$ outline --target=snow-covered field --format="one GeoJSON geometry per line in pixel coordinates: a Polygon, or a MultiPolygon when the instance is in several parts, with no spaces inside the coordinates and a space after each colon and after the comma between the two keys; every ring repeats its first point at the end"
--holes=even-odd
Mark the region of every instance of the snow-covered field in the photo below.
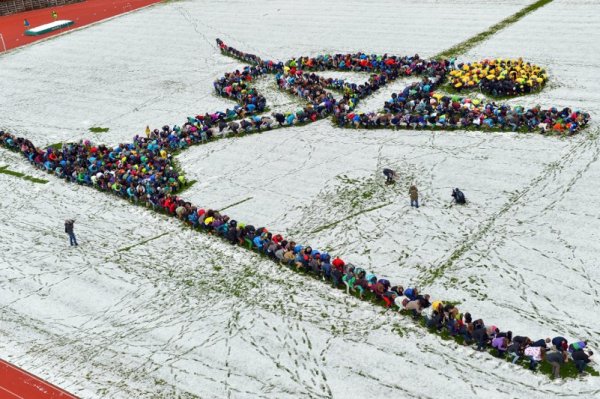
{"type": "MultiPolygon", "coordinates": [[[[289,272],[244,251],[181,227],[177,222],[94,191],[52,179],[44,186],[0,174],[0,309],[0,356],[86,398],[177,397],[489,397],[493,398],[592,397],[600,395],[600,380],[589,377],[559,383],[431,336],[404,319],[289,272]],[[74,216],[80,248],[68,248],[61,221],[74,216]]],[[[600,275],[597,267],[600,191],[598,126],[595,120],[600,113],[600,60],[594,35],[600,23],[600,3],[589,0],[557,0],[519,21],[461,57],[465,62],[488,57],[520,57],[549,68],[550,85],[539,95],[510,101],[516,103],[578,107],[592,114],[593,124],[578,137],[563,139],[529,135],[454,132],[370,131],[338,129],[327,120],[310,125],[215,142],[186,151],[179,158],[189,178],[199,181],[183,195],[197,204],[226,210],[228,214],[331,251],[397,282],[420,285],[434,296],[461,302],[461,308],[503,327],[538,338],[554,334],[600,342],[596,313],[600,275]],[[450,190],[456,186],[464,189],[471,204],[464,208],[450,207],[450,190]],[[394,188],[382,184],[381,168],[387,166],[397,169],[402,177],[394,188]],[[410,209],[407,193],[411,181],[419,186],[422,208],[410,209]]],[[[180,1],[160,5],[0,56],[0,125],[41,145],[84,138],[111,143],[126,141],[146,127],[182,122],[188,114],[225,109],[233,104],[213,94],[212,80],[241,65],[220,55],[214,46],[214,37],[267,58],[286,59],[294,55],[361,50],[376,53],[433,55],[481,31],[523,7],[528,1],[422,1],[352,2],[338,0],[325,2],[228,2],[180,1]],[[90,126],[108,127],[111,131],[97,135],[87,131],[90,126]]],[[[274,89],[271,76],[258,83],[273,108],[294,109],[298,103],[274,89]]],[[[47,177],[13,154],[0,149],[0,165],[38,177],[47,177]]],[[[397,86],[385,89],[360,105],[362,110],[377,109],[397,86]]]]}

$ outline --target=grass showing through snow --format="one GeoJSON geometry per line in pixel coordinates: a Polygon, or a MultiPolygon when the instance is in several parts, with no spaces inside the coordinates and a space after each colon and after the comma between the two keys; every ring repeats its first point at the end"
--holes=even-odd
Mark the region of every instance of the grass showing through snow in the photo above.
{"type": "Polygon", "coordinates": [[[8,169],[8,166],[2,166],[4,167],[0,167],[0,173],[20,178],[31,182],[41,184],[45,184],[49,182],[46,180],[30,176],[20,172],[13,171],[8,169]]]}
{"type": "Polygon", "coordinates": [[[478,34],[444,51],[433,57],[438,59],[455,57],[468,51],[480,43],[486,40],[498,32],[515,23],[527,15],[536,10],[552,2],[554,0],[539,0],[534,3],[526,7],[509,17],[492,26],[485,31],[478,34]]]}

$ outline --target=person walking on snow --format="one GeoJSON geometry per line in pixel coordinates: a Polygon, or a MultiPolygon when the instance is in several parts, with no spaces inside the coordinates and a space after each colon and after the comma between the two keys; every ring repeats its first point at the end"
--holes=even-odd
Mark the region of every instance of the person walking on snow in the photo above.
{"type": "Polygon", "coordinates": [[[413,184],[410,188],[409,191],[411,207],[414,207],[419,208],[418,197],[418,191],[417,187],[413,184]]]}
{"type": "Polygon", "coordinates": [[[386,178],[386,184],[390,184],[394,183],[396,177],[396,173],[392,170],[388,168],[384,168],[386,169],[383,169],[383,173],[386,178]]]}
{"type": "Polygon", "coordinates": [[[75,235],[74,234],[74,223],[75,221],[71,219],[67,219],[65,222],[65,232],[69,235],[70,243],[71,246],[78,246],[75,235]]]}

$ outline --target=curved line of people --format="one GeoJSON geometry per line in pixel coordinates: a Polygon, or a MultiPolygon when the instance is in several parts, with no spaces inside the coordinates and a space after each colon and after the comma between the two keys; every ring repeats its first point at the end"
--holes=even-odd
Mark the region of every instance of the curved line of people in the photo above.
{"type": "MultiPolygon", "coordinates": [[[[508,352],[513,358],[513,364],[521,355],[528,358],[532,369],[544,359],[551,363],[556,377],[567,358],[561,351],[560,356],[545,351],[545,344],[540,341],[532,342],[528,337],[513,337],[510,331],[504,332],[492,325],[487,325],[480,319],[473,320],[469,313],[461,313],[456,306],[438,301],[432,301],[429,295],[423,294],[415,287],[405,288],[345,262],[339,257],[332,258],[329,254],[285,239],[282,235],[273,233],[264,228],[238,222],[216,210],[200,208],[175,195],[178,189],[185,186],[185,180],[173,165],[172,153],[174,148],[179,148],[180,139],[188,145],[202,143],[199,131],[189,132],[190,121],[185,123],[184,128],[165,126],[156,136],[153,131],[150,138],[136,136],[132,144],[120,144],[112,148],[102,145],[96,146],[87,141],[76,144],[68,144],[59,149],[50,147],[44,150],[36,148],[29,140],[0,131],[0,145],[23,155],[35,166],[68,181],[88,186],[145,204],[168,214],[197,229],[220,236],[235,245],[240,245],[259,252],[278,262],[300,271],[305,271],[331,283],[333,287],[345,286],[347,293],[357,292],[362,299],[368,291],[384,302],[387,307],[397,306],[399,310],[411,311],[414,318],[419,318],[425,309],[432,308],[431,316],[424,316],[428,328],[447,329],[452,336],[461,335],[467,343],[476,343],[478,349],[482,350],[488,346],[496,348],[502,358],[508,352]]],[[[581,373],[590,361],[591,352],[582,352],[587,343],[577,342],[572,345],[572,358],[581,373]]],[[[566,340],[561,337],[560,343],[552,342],[562,350],[567,348],[566,340]]]]}
{"type": "MultiPolygon", "coordinates": [[[[308,101],[308,105],[295,113],[274,115],[280,126],[292,124],[296,121],[316,120],[333,113],[334,119],[340,127],[387,127],[421,129],[429,128],[498,130],[555,132],[573,134],[587,125],[590,119],[590,114],[566,107],[560,110],[555,107],[545,110],[538,106],[527,109],[521,106],[511,106],[461,97],[436,93],[435,89],[444,81],[448,72],[456,71],[451,61],[422,60],[418,55],[407,57],[368,55],[363,53],[349,54],[322,55],[315,57],[301,57],[284,62],[264,61],[255,55],[244,53],[217,40],[222,53],[256,65],[261,71],[275,73],[278,87],[308,101]],[[384,113],[375,112],[359,113],[353,111],[359,101],[398,77],[423,76],[422,80],[408,86],[400,93],[395,93],[384,103],[384,113]],[[322,78],[313,72],[325,70],[371,72],[369,80],[363,84],[348,83],[342,79],[322,78]],[[342,91],[342,98],[337,100],[329,90],[342,91]]],[[[506,94],[501,87],[507,80],[496,80],[492,83],[482,83],[498,94],[506,94]]]]}
{"type": "Polygon", "coordinates": [[[265,61],[253,54],[247,54],[229,46],[217,38],[217,43],[222,53],[245,62],[253,63],[263,73],[275,73],[278,86],[282,89],[307,101],[308,105],[295,112],[273,114],[280,127],[300,122],[311,121],[326,117],[332,113],[337,117],[341,116],[355,108],[359,101],[397,78],[425,74],[433,74],[436,81],[441,80],[450,64],[449,61],[438,62],[422,60],[419,56],[405,57],[368,55],[363,53],[349,54],[323,55],[314,58],[302,57],[284,62],[265,61]],[[372,73],[367,81],[362,84],[347,82],[343,79],[323,78],[313,72],[325,70],[352,71],[363,71],[372,73]],[[341,92],[342,97],[337,100],[331,90],[341,92]]]}

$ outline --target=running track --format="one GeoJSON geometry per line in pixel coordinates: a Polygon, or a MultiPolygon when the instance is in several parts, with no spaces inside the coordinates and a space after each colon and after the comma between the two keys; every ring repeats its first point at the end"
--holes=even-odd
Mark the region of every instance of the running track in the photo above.
{"type": "MultiPolygon", "coordinates": [[[[87,0],[80,3],[50,8],[36,10],[0,17],[0,32],[3,36],[7,50],[22,46],[74,29],[146,6],[162,1],[160,0],[87,0]],[[59,20],[65,19],[74,21],[76,23],[70,27],[38,36],[27,36],[24,34],[25,30],[53,21],[51,14],[52,10],[56,10],[59,20]],[[29,28],[24,27],[24,19],[28,20],[30,24],[29,28]]],[[[0,41],[0,55],[4,49],[0,41]]]]}
{"type": "Polygon", "coordinates": [[[0,398],[5,399],[77,399],[77,397],[9,363],[0,359],[0,398]]]}

